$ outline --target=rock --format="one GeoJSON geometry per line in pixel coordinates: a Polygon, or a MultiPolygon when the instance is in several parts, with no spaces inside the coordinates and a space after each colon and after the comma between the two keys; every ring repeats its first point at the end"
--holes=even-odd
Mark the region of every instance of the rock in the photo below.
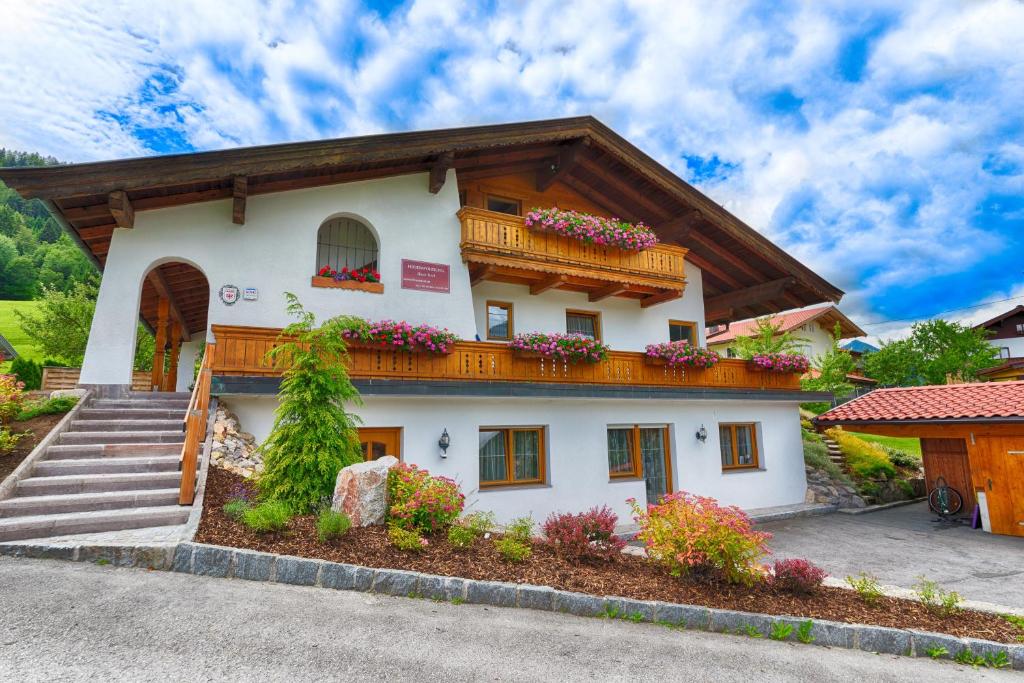
{"type": "Polygon", "coordinates": [[[339,472],[332,501],[332,510],[347,514],[355,526],[367,526],[383,523],[388,509],[387,496],[387,478],[388,470],[399,462],[394,456],[386,456],[379,459],[355,464],[344,468],[339,472]]]}
{"type": "Polygon", "coordinates": [[[216,411],[213,429],[214,446],[211,455],[211,463],[221,468],[249,478],[263,471],[263,460],[254,436],[250,433],[241,431],[241,426],[237,416],[230,412],[226,404],[221,401],[216,411]]]}
{"type": "Polygon", "coordinates": [[[60,389],[50,392],[49,397],[51,399],[69,396],[80,398],[87,393],[87,389],[60,389]]]}
{"type": "Polygon", "coordinates": [[[805,495],[805,503],[812,503],[816,502],[816,495],[812,489],[808,488],[805,495]]]}

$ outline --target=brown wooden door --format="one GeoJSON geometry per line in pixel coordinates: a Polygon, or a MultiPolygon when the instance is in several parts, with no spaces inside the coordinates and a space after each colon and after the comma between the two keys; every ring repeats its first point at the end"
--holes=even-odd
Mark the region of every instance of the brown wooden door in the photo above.
{"type": "Polygon", "coordinates": [[[985,491],[991,529],[993,533],[1007,535],[1024,536],[1024,439],[1017,437],[988,437],[977,439],[977,445],[972,454],[979,462],[976,485],[985,491]]]}
{"type": "Polygon", "coordinates": [[[359,436],[363,455],[366,460],[375,460],[388,455],[401,459],[401,428],[359,428],[359,436]]]}
{"type": "Polygon", "coordinates": [[[976,502],[965,440],[948,438],[920,438],[921,443],[926,485],[929,493],[937,486],[936,482],[940,476],[945,479],[947,486],[956,490],[964,498],[961,514],[972,515],[976,502]]]}

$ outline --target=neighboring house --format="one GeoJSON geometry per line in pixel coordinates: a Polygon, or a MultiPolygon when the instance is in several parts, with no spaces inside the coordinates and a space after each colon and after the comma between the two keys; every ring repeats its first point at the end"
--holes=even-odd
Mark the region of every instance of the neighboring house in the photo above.
{"type": "Polygon", "coordinates": [[[813,420],[819,428],[842,426],[855,431],[888,436],[920,438],[927,487],[930,492],[941,484],[940,478],[960,495],[963,503],[960,513],[969,517],[978,505],[984,529],[997,534],[1024,536],[1024,382],[941,385],[884,389],[878,389],[822,414],[813,420]]]}
{"type": "Polygon", "coordinates": [[[879,351],[879,348],[869,343],[859,339],[854,339],[841,345],[841,348],[849,352],[860,365],[865,355],[879,351]]]}
{"type": "Polygon", "coordinates": [[[4,361],[4,362],[13,360],[18,357],[18,354],[11,343],[2,335],[0,335],[0,361],[4,361]]]}
{"type": "MultiPolygon", "coordinates": [[[[797,377],[753,370],[740,360],[725,360],[709,370],[672,369],[646,361],[645,345],[681,338],[703,345],[706,319],[722,320],[736,307],[759,316],[793,303],[806,306],[841,298],[840,291],[595,119],[583,118],[384,135],[76,165],[0,170],[0,177],[26,197],[44,198],[69,233],[104,272],[81,376],[82,384],[104,395],[123,395],[130,384],[138,316],[158,331],[153,386],[167,390],[188,388],[199,346],[207,340],[215,394],[237,413],[245,430],[263,440],[272,427],[279,377],[263,358],[286,323],[284,292],[293,292],[320,318],[342,314],[444,326],[463,338],[446,357],[353,347],[350,373],[366,405],[352,408],[365,426],[359,431],[368,458],[387,453],[459,481],[477,509],[494,510],[501,519],[609,505],[625,520],[628,498],[652,501],[667,491],[685,489],[748,508],[802,503],[806,490],[797,404],[824,397],[800,392],[797,377]],[[596,246],[524,227],[523,214],[534,207],[556,207],[652,224],[663,242],[640,253],[596,246]],[[566,364],[515,354],[506,343],[515,333],[575,332],[598,337],[614,348],[609,359],[596,365],[566,364]],[[378,269],[380,283],[342,282],[315,276],[323,266],[378,269]],[[163,376],[165,352],[174,370],[163,376]]],[[[801,323],[826,331],[838,319],[849,336],[864,334],[830,305],[801,323]]]]}
{"type": "Polygon", "coordinates": [[[998,316],[974,326],[976,330],[981,329],[987,331],[989,343],[999,351],[999,359],[1006,360],[1024,358],[1024,305],[1020,305],[998,316]]]}
{"type": "MultiPolygon", "coordinates": [[[[840,326],[841,340],[864,336],[867,334],[836,307],[832,305],[826,305],[772,314],[772,323],[779,327],[779,333],[789,333],[800,340],[797,345],[797,350],[808,358],[813,359],[828,352],[831,348],[833,331],[837,322],[840,326]]],[[[728,324],[712,327],[707,330],[707,347],[726,357],[736,357],[736,339],[741,336],[752,336],[756,334],[757,322],[756,317],[728,324]]]]}

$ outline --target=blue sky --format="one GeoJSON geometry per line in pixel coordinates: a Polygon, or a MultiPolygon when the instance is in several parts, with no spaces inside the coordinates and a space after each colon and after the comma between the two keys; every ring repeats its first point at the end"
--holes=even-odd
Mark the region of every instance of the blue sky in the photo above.
{"type": "Polygon", "coordinates": [[[1024,300],[1024,3],[1014,0],[892,2],[879,0],[791,2],[574,1],[512,2],[191,2],[159,3],[126,0],[88,9],[55,0],[14,1],[4,12],[8,29],[0,49],[0,146],[35,151],[73,162],[379,132],[593,114],[848,292],[841,306],[877,338],[903,334],[909,321],[952,310],[949,317],[976,321],[1024,300]]]}

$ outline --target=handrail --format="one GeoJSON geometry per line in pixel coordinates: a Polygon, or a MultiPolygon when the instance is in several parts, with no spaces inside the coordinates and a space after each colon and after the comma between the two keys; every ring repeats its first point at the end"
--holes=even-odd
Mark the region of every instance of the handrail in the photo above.
{"type": "Polygon", "coordinates": [[[205,435],[212,379],[212,369],[215,343],[207,343],[197,378],[195,382],[184,421],[185,440],[181,450],[180,463],[181,479],[179,497],[179,505],[191,505],[195,499],[196,479],[199,449],[205,435]]]}

